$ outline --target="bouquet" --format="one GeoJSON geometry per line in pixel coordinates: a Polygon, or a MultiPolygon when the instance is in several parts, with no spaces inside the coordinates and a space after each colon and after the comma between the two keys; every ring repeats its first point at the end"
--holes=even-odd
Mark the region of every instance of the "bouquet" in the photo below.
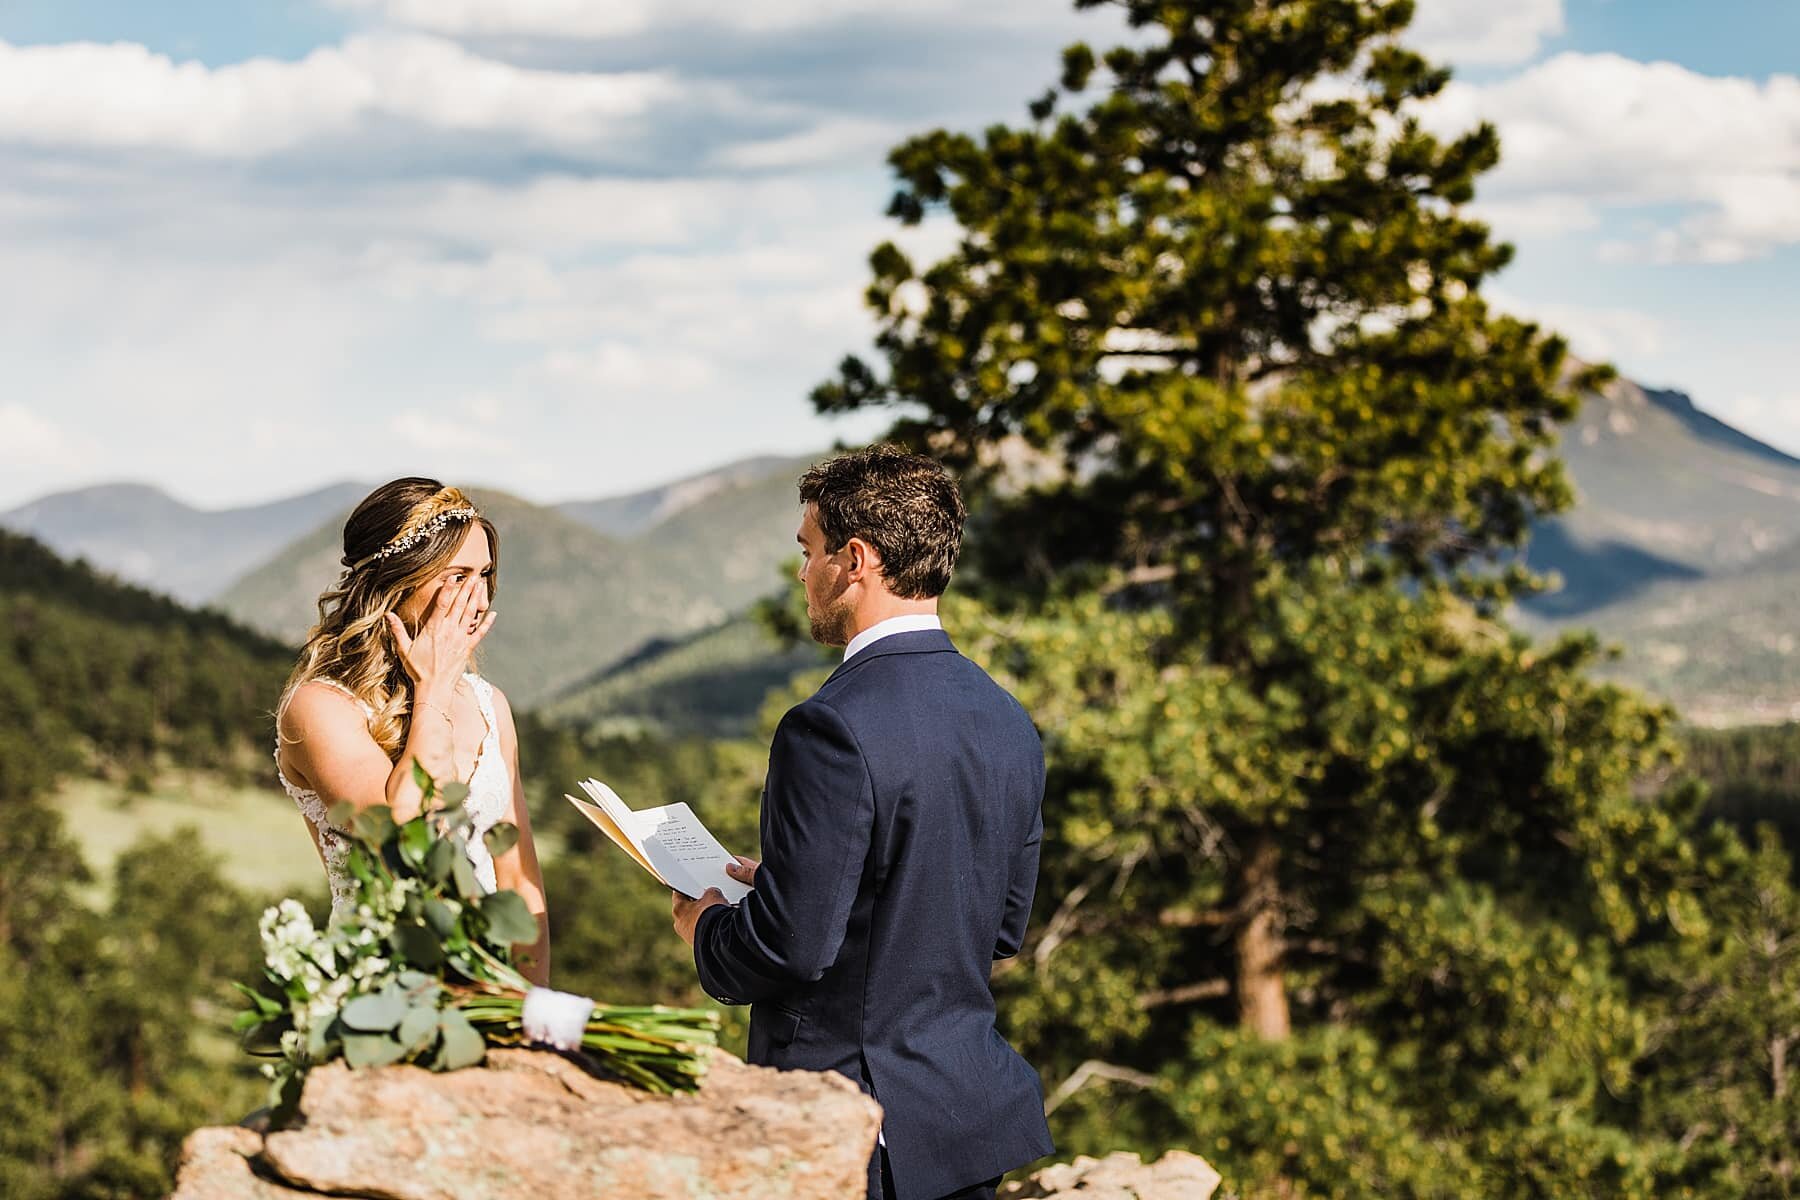
{"type": "MultiPolygon", "coordinates": [[[[291,1111],[307,1070],[341,1055],[353,1069],[409,1062],[435,1070],[452,1070],[481,1063],[487,1047],[543,1043],[582,1054],[602,1073],[661,1094],[697,1087],[707,1047],[717,1043],[718,1014],[705,1010],[597,1005],[589,999],[531,986],[513,965],[512,946],[537,940],[537,920],[516,892],[482,893],[465,851],[470,832],[460,784],[439,789],[415,762],[414,775],[426,797],[420,817],[397,824],[387,807],[336,806],[331,817],[350,842],[348,868],[356,883],[356,908],[323,929],[315,928],[305,908],[291,898],[265,911],[260,922],[265,972],[254,986],[236,985],[250,1004],[233,1022],[248,1051],[277,1060],[264,1066],[276,1114],[291,1111]]],[[[517,828],[502,823],[484,835],[495,859],[517,843],[517,828]]]]}

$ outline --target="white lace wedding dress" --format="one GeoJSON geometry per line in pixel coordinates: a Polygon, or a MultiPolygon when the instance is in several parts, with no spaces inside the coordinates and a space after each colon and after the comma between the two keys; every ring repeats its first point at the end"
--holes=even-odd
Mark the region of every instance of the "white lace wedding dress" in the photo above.
{"type": "MultiPolygon", "coordinates": [[[[492,696],[492,685],[473,672],[463,676],[474,691],[486,728],[469,781],[465,810],[473,822],[466,853],[481,887],[489,893],[497,890],[494,863],[482,836],[505,815],[513,791],[510,775],[501,752],[492,696]]],[[[348,843],[343,834],[330,824],[326,805],[318,793],[296,786],[280,769],[279,734],[276,755],[278,779],[317,833],[331,893],[333,920],[354,909],[354,881],[347,868],[348,843]]],[[[316,681],[348,694],[371,717],[372,709],[337,682],[321,678],[316,681]]]]}

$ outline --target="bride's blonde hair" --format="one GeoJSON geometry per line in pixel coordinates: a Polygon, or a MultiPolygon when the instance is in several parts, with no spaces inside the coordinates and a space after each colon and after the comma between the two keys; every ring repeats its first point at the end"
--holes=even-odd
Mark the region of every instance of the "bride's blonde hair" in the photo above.
{"type": "Polygon", "coordinates": [[[335,586],[319,595],[319,622],[312,627],[282,694],[279,713],[297,688],[310,680],[329,680],[364,702],[370,708],[369,733],[392,759],[406,743],[412,709],[412,682],[400,660],[386,617],[419,588],[433,581],[453,559],[472,523],[486,530],[494,569],[489,581],[490,598],[497,583],[499,546],[496,528],[459,490],[428,478],[406,477],[381,486],[362,500],[345,523],[341,574],[335,586]]]}

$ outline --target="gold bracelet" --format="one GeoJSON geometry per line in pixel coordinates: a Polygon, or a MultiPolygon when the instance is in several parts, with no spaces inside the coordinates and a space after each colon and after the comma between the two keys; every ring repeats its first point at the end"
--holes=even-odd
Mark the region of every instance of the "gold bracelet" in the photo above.
{"type": "Polygon", "coordinates": [[[454,734],[454,722],[451,713],[447,710],[429,702],[420,700],[415,702],[415,707],[430,709],[438,712],[454,734]]]}

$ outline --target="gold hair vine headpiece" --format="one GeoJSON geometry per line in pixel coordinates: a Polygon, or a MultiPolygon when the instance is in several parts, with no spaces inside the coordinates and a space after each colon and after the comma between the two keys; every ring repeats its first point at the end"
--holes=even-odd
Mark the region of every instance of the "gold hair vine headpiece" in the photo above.
{"type": "Polygon", "coordinates": [[[369,564],[402,552],[437,533],[452,521],[470,521],[479,517],[479,512],[457,488],[445,488],[418,506],[395,536],[378,551],[364,558],[349,569],[354,572],[369,564]]]}

